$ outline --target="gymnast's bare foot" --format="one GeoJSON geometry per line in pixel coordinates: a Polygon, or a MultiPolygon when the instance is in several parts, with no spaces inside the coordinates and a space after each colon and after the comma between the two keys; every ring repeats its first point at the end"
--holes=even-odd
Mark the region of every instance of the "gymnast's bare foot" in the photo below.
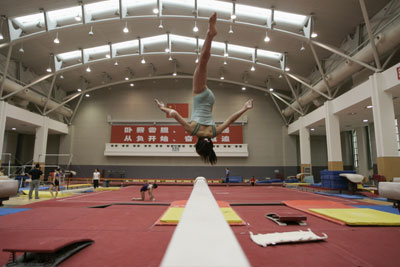
{"type": "Polygon", "coordinates": [[[216,22],[217,16],[216,12],[214,12],[209,19],[209,23],[208,34],[212,37],[214,37],[217,33],[216,26],[216,22]]]}

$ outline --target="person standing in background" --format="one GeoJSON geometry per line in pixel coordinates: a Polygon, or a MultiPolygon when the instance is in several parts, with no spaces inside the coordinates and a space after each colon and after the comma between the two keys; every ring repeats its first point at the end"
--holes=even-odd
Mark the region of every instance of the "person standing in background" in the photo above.
{"type": "Polygon", "coordinates": [[[254,176],[252,176],[250,180],[250,182],[251,186],[255,186],[256,180],[254,176]]]}
{"type": "Polygon", "coordinates": [[[98,188],[99,186],[100,177],[100,173],[98,169],[97,168],[94,170],[93,177],[93,185],[94,189],[98,188]]]}
{"type": "Polygon", "coordinates": [[[229,185],[229,180],[230,172],[229,168],[225,168],[225,182],[227,185],[228,187],[229,185]]]}
{"type": "Polygon", "coordinates": [[[38,194],[39,187],[40,183],[40,178],[43,174],[43,173],[40,169],[40,165],[38,164],[36,164],[34,169],[32,169],[29,173],[31,179],[30,186],[29,195],[29,199],[32,199],[32,195],[34,188],[35,190],[35,199],[39,199],[38,194]]]}

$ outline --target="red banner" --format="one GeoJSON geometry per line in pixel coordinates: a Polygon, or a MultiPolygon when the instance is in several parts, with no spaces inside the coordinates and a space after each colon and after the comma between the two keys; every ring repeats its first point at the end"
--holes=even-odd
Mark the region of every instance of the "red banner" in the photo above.
{"type": "MultiPolygon", "coordinates": [[[[168,108],[173,109],[179,113],[183,118],[188,118],[189,114],[189,104],[187,103],[169,103],[165,106],[168,108]]],[[[167,115],[168,118],[171,118],[169,117],[171,116],[167,115]]]]}
{"type": "MultiPolygon", "coordinates": [[[[175,144],[173,143],[182,144],[186,144],[184,143],[192,144],[196,142],[196,137],[188,135],[182,126],[176,125],[112,125],[111,134],[111,143],[127,143],[136,144],[141,143],[145,144],[158,143],[175,144]]],[[[233,125],[225,129],[223,133],[213,139],[213,143],[218,144],[243,144],[242,125],[233,125]]]]}
{"type": "Polygon", "coordinates": [[[400,67],[397,67],[397,75],[399,81],[400,79],[400,67]]]}

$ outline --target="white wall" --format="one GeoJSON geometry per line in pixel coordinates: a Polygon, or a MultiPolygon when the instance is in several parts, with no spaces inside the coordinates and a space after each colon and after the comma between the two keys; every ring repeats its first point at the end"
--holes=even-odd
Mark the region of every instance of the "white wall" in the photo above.
{"type": "MultiPolygon", "coordinates": [[[[177,158],[159,157],[104,157],[105,143],[110,141],[111,126],[106,122],[109,114],[113,119],[130,120],[164,120],[166,115],[157,108],[154,102],[154,98],[158,98],[166,103],[189,103],[190,111],[192,105],[191,80],[172,80],[149,81],[138,83],[133,88],[127,84],[119,88],[103,89],[91,92],[90,98],[84,99],[73,122],[74,132],[73,144],[74,164],[91,165],[204,165],[198,157],[177,158]]],[[[239,165],[244,166],[283,166],[283,155],[282,130],[283,122],[271,99],[262,92],[249,88],[245,93],[237,86],[210,82],[209,86],[213,91],[216,97],[213,113],[215,121],[223,121],[231,114],[241,108],[248,98],[254,98],[254,109],[247,112],[244,116],[248,116],[248,124],[243,126],[244,143],[249,144],[249,158],[218,158],[218,165],[225,166],[239,165]]],[[[63,151],[69,145],[63,145],[63,151]]]]}

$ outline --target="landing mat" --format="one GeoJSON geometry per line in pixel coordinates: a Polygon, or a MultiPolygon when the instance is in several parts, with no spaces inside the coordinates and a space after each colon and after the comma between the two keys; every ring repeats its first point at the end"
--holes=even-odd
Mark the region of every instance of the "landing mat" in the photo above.
{"type": "Polygon", "coordinates": [[[354,205],[354,207],[361,208],[368,208],[380,211],[387,212],[399,215],[399,210],[396,208],[391,207],[393,206],[383,205],[354,205]]]}
{"type": "Polygon", "coordinates": [[[9,215],[7,214],[12,214],[28,210],[32,210],[29,208],[0,208],[0,216],[9,215]]]}
{"type": "Polygon", "coordinates": [[[400,215],[397,215],[372,209],[366,208],[354,208],[350,209],[310,209],[311,211],[343,222],[349,225],[368,225],[391,226],[400,226],[400,215]]]}

